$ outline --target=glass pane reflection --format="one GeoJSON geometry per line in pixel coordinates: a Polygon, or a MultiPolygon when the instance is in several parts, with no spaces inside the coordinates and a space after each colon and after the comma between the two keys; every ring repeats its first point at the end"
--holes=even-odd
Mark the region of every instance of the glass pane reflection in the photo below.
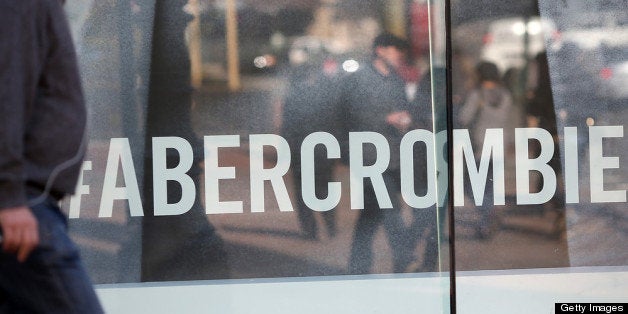
{"type": "MultiPolygon", "coordinates": [[[[444,97],[444,3],[440,1],[304,1],[292,3],[272,1],[120,1],[101,2],[68,1],[67,7],[79,49],[92,123],[89,153],[77,195],[66,204],[71,213],[71,225],[96,283],[123,283],[231,279],[300,277],[389,274],[410,274],[394,278],[423,278],[448,275],[447,248],[442,241],[445,228],[446,168],[443,136],[446,129],[444,97]],[[385,32],[397,36],[377,37],[385,32]]],[[[446,280],[434,290],[447,305],[449,288],[446,280]]]]}
{"type": "Polygon", "coordinates": [[[625,59],[620,52],[627,50],[621,39],[625,28],[625,11],[620,1],[594,1],[585,3],[541,1],[453,1],[453,91],[455,131],[454,149],[461,158],[454,170],[458,178],[455,184],[457,270],[489,270],[583,266],[615,266],[627,264],[625,250],[615,250],[624,245],[625,206],[626,202],[624,155],[625,98],[614,86],[622,81],[621,62],[625,59]]]}

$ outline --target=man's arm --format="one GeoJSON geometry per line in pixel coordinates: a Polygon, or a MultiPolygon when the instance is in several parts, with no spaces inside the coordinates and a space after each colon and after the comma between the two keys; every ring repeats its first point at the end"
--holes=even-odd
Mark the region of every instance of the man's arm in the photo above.
{"type": "Polygon", "coordinates": [[[18,3],[2,3],[0,10],[0,135],[0,226],[2,233],[2,248],[5,252],[16,254],[19,261],[24,262],[39,241],[37,220],[26,205],[26,197],[24,189],[23,159],[24,118],[26,103],[25,71],[28,69],[24,55],[20,50],[25,48],[25,32],[27,28],[22,25],[24,20],[18,3]]]}
{"type": "Polygon", "coordinates": [[[26,76],[24,72],[27,67],[25,57],[21,50],[25,47],[24,34],[26,26],[22,21],[23,17],[19,9],[20,4],[0,3],[0,209],[21,206],[26,204],[26,197],[24,189],[23,160],[23,145],[25,126],[24,127],[26,100],[26,76]]]}

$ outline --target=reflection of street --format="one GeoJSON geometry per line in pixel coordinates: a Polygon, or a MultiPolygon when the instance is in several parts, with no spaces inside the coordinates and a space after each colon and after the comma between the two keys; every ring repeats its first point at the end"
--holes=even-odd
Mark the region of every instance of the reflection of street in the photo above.
{"type": "Polygon", "coordinates": [[[456,264],[458,270],[481,270],[568,267],[569,263],[568,247],[564,234],[564,229],[555,224],[560,218],[556,211],[545,209],[541,206],[533,207],[515,206],[508,208],[497,208],[496,212],[499,218],[490,237],[481,237],[475,230],[477,214],[471,207],[456,208],[456,264]]]}
{"type": "MultiPolygon", "coordinates": [[[[221,180],[221,201],[240,200],[244,202],[244,214],[206,215],[223,239],[232,278],[249,278],[336,275],[346,274],[354,227],[359,211],[349,209],[348,168],[337,165],[333,178],[343,183],[342,198],[336,212],[338,231],[335,237],[330,237],[323,227],[318,241],[302,238],[296,212],[279,212],[270,185],[265,188],[266,213],[250,213],[248,134],[273,133],[273,105],[278,98],[277,89],[285,83],[280,76],[268,81],[256,79],[255,87],[235,94],[202,92],[197,93],[192,113],[195,130],[198,136],[217,134],[241,134],[242,147],[220,149],[220,166],[236,166],[236,180],[221,180]]],[[[501,221],[489,238],[480,238],[476,232],[477,211],[467,202],[467,207],[456,207],[456,264],[459,270],[496,269],[610,265],[621,265],[628,257],[625,204],[588,204],[588,161],[582,160],[580,182],[582,204],[570,204],[566,212],[567,232],[554,236],[556,213],[541,206],[510,206],[496,209],[501,221]]],[[[81,247],[85,261],[95,283],[128,282],[139,282],[140,234],[141,217],[129,218],[127,201],[115,201],[112,218],[97,218],[109,142],[93,140],[90,144],[87,160],[92,161],[93,169],[84,174],[84,184],[90,185],[91,194],[82,196],[80,219],[71,219],[73,237],[81,247]]],[[[393,267],[390,249],[383,230],[379,230],[374,243],[373,273],[391,273],[393,267]]],[[[625,189],[625,169],[607,170],[608,189],[625,189]]],[[[604,152],[611,156],[619,156],[623,163],[627,158],[618,146],[606,145],[604,152]]],[[[415,254],[419,266],[425,247],[425,239],[418,242],[415,254]]],[[[607,117],[610,124],[620,122],[622,114],[607,117]]],[[[408,225],[413,218],[408,208],[402,215],[408,225]]],[[[285,175],[288,190],[292,193],[291,175],[285,175]]],[[[273,158],[268,158],[266,166],[273,167],[273,158]]],[[[202,189],[197,197],[204,199],[202,189]]],[[[321,217],[317,218],[322,226],[321,217]]]]}
{"type": "MultiPolygon", "coordinates": [[[[245,142],[246,135],[273,131],[272,120],[272,107],[277,94],[259,88],[255,90],[249,90],[239,94],[217,96],[210,94],[198,94],[194,114],[198,136],[213,134],[243,134],[243,146],[237,149],[224,149],[220,156],[221,166],[236,166],[236,179],[221,181],[221,200],[244,200],[245,213],[207,216],[226,242],[233,278],[288,276],[304,276],[346,274],[352,234],[358,211],[349,209],[347,171],[346,167],[338,167],[335,172],[335,180],[342,180],[343,186],[342,200],[337,209],[338,234],[333,238],[324,232],[318,241],[302,239],[296,212],[279,212],[270,186],[265,187],[266,213],[247,213],[249,207],[248,154],[245,142]]],[[[456,208],[457,225],[456,254],[458,270],[552,267],[569,267],[570,259],[567,240],[563,227],[556,223],[561,221],[557,211],[546,210],[543,206],[496,208],[501,222],[492,236],[486,239],[480,238],[475,232],[473,219],[477,219],[477,212],[470,207],[456,208]]],[[[392,273],[391,254],[383,230],[379,230],[375,243],[374,273],[392,273]]],[[[599,225],[593,229],[602,234],[614,233],[615,229],[599,225]]],[[[421,240],[415,255],[420,261],[425,243],[421,240]]],[[[616,260],[601,261],[602,264],[615,264],[622,260],[619,255],[616,260]]],[[[289,192],[293,186],[288,174],[285,178],[289,192]]],[[[404,217],[407,224],[412,219],[407,208],[404,217]]],[[[273,166],[272,157],[267,162],[269,167],[273,166]]]]}
{"type": "MultiPolygon", "coordinates": [[[[322,234],[316,242],[303,237],[299,227],[296,212],[279,212],[270,188],[266,186],[265,194],[267,212],[262,213],[226,214],[208,217],[225,240],[233,278],[310,276],[315,275],[336,275],[345,273],[347,258],[351,236],[351,228],[343,228],[332,238],[327,234],[322,234]]],[[[250,208],[247,198],[250,194],[248,190],[248,153],[243,150],[225,152],[220,157],[230,161],[226,166],[236,166],[237,179],[224,181],[221,185],[221,199],[226,200],[244,199],[244,208],[250,208]]],[[[342,226],[352,226],[355,219],[355,213],[345,211],[346,215],[338,216],[338,224],[342,226]]],[[[288,186],[293,185],[290,179],[288,186]]]]}
{"type": "MultiPolygon", "coordinates": [[[[317,241],[303,237],[296,212],[279,212],[271,186],[267,185],[265,191],[266,213],[250,213],[249,168],[249,155],[246,145],[248,134],[273,132],[273,103],[283,96],[276,93],[279,84],[256,84],[255,88],[246,90],[237,94],[219,94],[209,93],[197,95],[194,116],[197,135],[224,134],[241,134],[243,143],[242,147],[235,149],[222,149],[219,153],[220,167],[236,167],[236,180],[221,180],[221,201],[240,200],[244,203],[244,214],[234,214],[212,215],[208,217],[226,243],[233,278],[289,276],[305,276],[346,274],[354,227],[359,211],[349,209],[349,199],[348,170],[346,166],[336,166],[333,180],[341,181],[343,185],[342,198],[336,213],[337,234],[331,236],[323,227],[317,241]]],[[[392,273],[392,257],[383,230],[379,230],[374,245],[374,260],[373,273],[392,273]]],[[[296,206],[292,177],[289,173],[284,178],[290,192],[293,206],[296,206]]],[[[270,82],[279,83],[286,83],[280,78],[273,78],[270,82]]],[[[266,167],[273,167],[273,161],[270,157],[266,162],[266,167]]],[[[319,225],[324,225],[322,217],[316,216],[319,225]]],[[[250,78],[243,77],[245,82],[250,78]]],[[[407,213],[408,221],[411,215],[407,213]]]]}
{"type": "MultiPolygon", "coordinates": [[[[628,215],[626,211],[626,203],[590,203],[589,150],[584,146],[579,163],[579,192],[580,203],[566,204],[564,221],[550,205],[521,206],[509,205],[497,209],[501,222],[491,238],[480,240],[475,232],[477,214],[471,206],[456,208],[457,233],[456,238],[457,268],[461,270],[547,267],[610,266],[623,265],[628,258],[628,215]],[[565,232],[555,233],[564,228],[565,232]],[[562,220],[562,225],[556,223],[562,220]]],[[[628,158],[627,151],[619,143],[624,139],[608,138],[604,145],[603,151],[605,156],[617,156],[620,161],[620,169],[607,169],[604,176],[605,190],[626,190],[626,168],[621,166],[628,158]]],[[[622,125],[628,113],[627,109],[614,113],[602,114],[598,121],[606,125],[622,125]]],[[[586,131],[582,131],[581,137],[588,135],[586,131]]],[[[514,204],[514,200],[507,200],[507,204],[514,204]]]]}
{"type": "MultiPolygon", "coordinates": [[[[346,257],[335,253],[349,250],[343,246],[350,242],[350,229],[344,229],[331,240],[325,233],[318,242],[304,239],[299,228],[296,212],[279,212],[271,187],[267,185],[265,191],[266,213],[246,213],[250,208],[249,165],[249,155],[246,142],[249,134],[273,133],[273,105],[280,95],[276,95],[273,89],[286,83],[280,78],[267,78],[260,80],[244,76],[248,89],[237,94],[202,92],[197,95],[194,117],[198,135],[225,134],[238,134],[242,136],[243,145],[239,148],[229,149],[221,149],[219,153],[220,167],[236,167],[236,179],[220,181],[221,201],[241,200],[245,209],[245,214],[231,214],[213,215],[207,216],[225,241],[233,278],[320,275],[341,275],[346,267],[346,257]]],[[[339,218],[339,225],[350,225],[354,215],[339,218]]],[[[265,163],[267,167],[272,167],[272,161],[270,157],[265,163]]],[[[286,176],[287,185],[291,187],[291,176],[286,176]]],[[[294,196],[289,188],[294,203],[294,196]]]]}
{"type": "MultiPolygon", "coordinates": [[[[153,15],[155,1],[94,2],[91,15],[77,16],[75,32],[80,36],[79,46],[90,115],[90,143],[86,160],[91,161],[91,168],[82,176],[91,191],[81,197],[80,218],[70,220],[72,237],[80,247],[86,265],[95,283],[133,282],[159,280],[207,279],[218,276],[200,275],[203,268],[222,267],[207,261],[208,252],[202,249],[209,241],[206,233],[196,232],[192,225],[210,223],[224,243],[230,278],[244,278],[347,275],[354,230],[360,211],[349,209],[348,167],[336,165],[332,180],[342,182],[342,197],[335,211],[337,233],[333,236],[328,233],[321,215],[314,215],[320,232],[317,239],[306,238],[296,212],[280,212],[270,183],[264,188],[265,213],[250,213],[249,134],[278,133],[281,102],[290,86],[283,70],[288,66],[285,51],[268,51],[275,38],[257,18],[241,19],[251,25],[241,27],[242,91],[227,92],[223,64],[224,48],[222,17],[215,18],[217,28],[203,27],[216,33],[202,38],[204,83],[189,101],[187,53],[181,32],[169,21],[164,28],[172,32],[163,45],[179,52],[175,55],[166,54],[157,64],[175,64],[165,72],[150,64],[152,27],[153,15]],[[151,180],[143,178],[151,167],[150,148],[143,154],[150,136],[179,136],[191,128],[199,139],[206,135],[240,135],[241,147],[220,149],[220,167],[236,167],[236,179],[220,180],[220,201],[243,201],[244,214],[205,215],[203,186],[196,196],[203,206],[194,207],[196,217],[185,221],[169,216],[153,229],[153,236],[143,247],[143,224],[151,218],[129,217],[129,202],[118,195],[113,205],[113,218],[98,218],[110,138],[129,138],[146,217],[152,213],[152,203],[151,180]],[[151,248],[170,257],[154,274],[160,275],[169,270],[176,274],[165,279],[155,276],[145,279],[141,273],[147,269],[142,262],[151,248]],[[169,97],[156,97],[162,104],[146,101],[150,73],[167,73],[157,91],[170,87],[185,94],[169,97]],[[278,65],[272,69],[252,68],[252,57],[271,55],[277,53],[278,65]],[[148,112],[157,108],[164,109],[157,121],[146,123],[148,112]],[[132,5],[133,13],[122,12],[122,4],[132,5]],[[154,128],[146,139],[143,132],[154,128]],[[134,43],[124,43],[133,36],[134,43]]],[[[600,79],[608,81],[610,68],[598,73],[595,49],[571,58],[566,55],[568,44],[560,51],[551,51],[552,87],[560,137],[564,126],[578,126],[580,203],[556,210],[550,205],[515,206],[515,158],[513,150],[505,152],[507,205],[492,209],[496,216],[484,216],[468,199],[465,206],[455,208],[456,229],[455,248],[457,270],[463,270],[622,265],[628,260],[628,216],[625,203],[590,203],[587,123],[615,126],[625,125],[628,109],[618,110],[601,97],[595,83],[600,79]],[[492,228],[488,235],[477,231],[482,224],[492,228]]],[[[504,126],[506,139],[513,139],[513,128],[525,127],[525,104],[531,83],[537,78],[533,64],[522,65],[525,49],[529,59],[543,48],[541,33],[529,33],[530,48],[525,46],[523,34],[514,34],[522,42],[514,44],[491,31],[516,29],[524,19],[503,19],[493,7],[485,12],[495,18],[454,24],[453,89],[454,121],[473,84],[472,66],[482,56],[490,58],[516,74],[508,81],[515,100],[510,123],[504,126]]],[[[326,33],[332,31],[347,51],[336,52],[338,61],[362,55],[358,51],[376,32],[364,18],[352,22],[340,20],[335,24],[319,21],[326,33]]],[[[627,154],[624,138],[605,138],[603,156],[618,156],[619,169],[604,169],[604,190],[626,190],[627,154]]],[[[393,273],[392,251],[381,227],[375,236],[371,273],[393,273]]],[[[406,271],[421,271],[430,231],[417,228],[419,236],[414,253],[415,260],[406,271]]],[[[358,1],[322,1],[360,4],[344,6],[345,16],[361,15],[376,6],[358,1]]],[[[288,172],[284,179],[294,207],[298,205],[292,173],[288,172]]],[[[447,259],[447,228],[440,230],[441,258],[447,259]]],[[[409,208],[403,208],[402,217],[407,227],[417,220],[409,208]]],[[[292,24],[287,38],[307,38],[304,30],[297,31],[292,24]]],[[[116,187],[129,186],[119,167],[116,187]]],[[[201,143],[194,143],[196,161],[202,160],[201,143]]],[[[264,165],[273,167],[275,159],[270,151],[264,165]]],[[[160,1],[163,5],[182,6],[183,1],[160,1]]],[[[532,173],[532,185],[537,185],[539,177],[532,173]]],[[[531,29],[539,19],[534,17],[528,22],[531,29]]],[[[421,108],[416,116],[432,114],[421,108]]],[[[443,270],[447,271],[448,262],[442,259],[443,270]]],[[[177,194],[177,183],[168,186],[177,194]]],[[[183,14],[178,8],[166,12],[183,14]]],[[[182,15],[180,23],[187,21],[188,16],[182,15]]],[[[509,3],[510,9],[515,10],[517,4],[509,3]]],[[[428,100],[422,108],[431,107],[428,100]]]]}
{"type": "MultiPolygon", "coordinates": [[[[568,239],[570,250],[570,261],[573,266],[608,265],[624,265],[628,259],[628,207],[626,203],[588,203],[591,197],[590,174],[590,164],[588,158],[590,154],[589,148],[585,146],[580,163],[580,204],[569,204],[567,213],[568,239]]],[[[628,152],[625,148],[626,137],[622,138],[606,138],[602,145],[603,155],[618,157],[619,168],[612,168],[604,170],[604,181],[603,188],[607,191],[621,190],[625,192],[628,188],[628,169],[626,165],[628,161],[628,152]]],[[[611,111],[597,110],[596,120],[598,125],[619,126],[625,126],[628,115],[628,108],[611,111]]],[[[583,145],[589,145],[588,140],[583,145]]],[[[583,132],[586,136],[589,132],[583,132]]]]}

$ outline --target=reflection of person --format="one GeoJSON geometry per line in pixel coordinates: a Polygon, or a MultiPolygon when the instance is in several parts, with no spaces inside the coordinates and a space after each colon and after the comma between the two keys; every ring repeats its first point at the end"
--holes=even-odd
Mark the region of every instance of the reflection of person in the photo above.
{"type": "Polygon", "coordinates": [[[67,235],[67,220],[57,205],[60,199],[74,191],[83,154],[83,136],[86,116],[75,54],[69,30],[60,1],[56,0],[26,1],[0,0],[0,77],[3,88],[0,100],[0,120],[2,139],[0,146],[0,225],[2,232],[2,250],[0,254],[0,312],[25,312],[98,313],[103,312],[83,266],[77,248],[67,235]]]}
{"type": "MultiPolygon", "coordinates": [[[[548,164],[554,171],[557,175],[558,190],[563,188],[562,174],[562,167],[560,157],[560,153],[557,122],[556,111],[555,105],[553,99],[552,87],[550,80],[549,65],[546,52],[541,52],[535,58],[537,70],[537,81],[534,89],[531,93],[530,98],[527,104],[527,110],[529,127],[538,127],[546,130],[551,134],[554,139],[554,153],[552,158],[548,164]]],[[[556,237],[560,237],[564,230],[564,210],[565,204],[561,193],[556,193],[547,205],[558,213],[558,217],[554,223],[556,237]]],[[[544,184],[541,176],[536,188],[540,190],[544,184]]],[[[533,147],[534,154],[539,153],[540,147],[533,147]]],[[[578,100],[583,100],[581,96],[578,100]]]]}
{"type": "MultiPolygon", "coordinates": [[[[334,134],[337,128],[336,119],[336,111],[333,107],[333,101],[337,96],[336,79],[325,74],[323,70],[323,64],[318,65],[316,61],[314,64],[301,65],[293,69],[294,71],[290,78],[290,85],[283,103],[281,134],[285,137],[291,147],[299,147],[306,136],[314,132],[328,132],[334,134]]],[[[297,201],[297,214],[303,234],[306,239],[316,239],[318,235],[317,225],[313,211],[304,202],[301,191],[302,187],[301,178],[301,158],[299,149],[293,149],[291,158],[293,165],[292,169],[297,201]]],[[[315,152],[315,190],[318,198],[323,199],[327,193],[327,185],[333,173],[334,162],[326,157],[326,153],[322,147],[316,147],[315,152]]],[[[329,235],[334,236],[336,232],[335,210],[321,212],[329,235]]]]}
{"type": "MultiPolygon", "coordinates": [[[[410,126],[412,119],[408,111],[404,83],[396,71],[405,61],[405,52],[407,42],[390,34],[382,34],[375,38],[373,45],[373,61],[348,77],[344,83],[341,101],[345,133],[367,131],[376,132],[386,137],[391,148],[389,168],[383,173],[383,179],[389,192],[392,208],[381,208],[371,180],[364,181],[364,208],[360,213],[355,228],[349,264],[349,272],[357,274],[369,272],[372,262],[372,246],[375,235],[380,225],[384,226],[393,254],[394,272],[404,272],[410,252],[406,249],[405,228],[400,214],[399,193],[400,189],[399,174],[399,153],[398,148],[403,134],[410,126]]],[[[376,151],[365,145],[363,155],[363,165],[372,165],[378,157],[376,151]]],[[[343,141],[344,150],[343,157],[348,156],[347,141],[343,141]]]]}
{"type": "MultiPolygon", "coordinates": [[[[214,227],[208,220],[199,198],[195,198],[192,208],[183,215],[155,216],[151,211],[154,200],[151,196],[144,199],[146,212],[142,220],[142,269],[141,281],[197,280],[206,279],[224,279],[230,276],[228,261],[224,243],[214,227]]],[[[155,19],[152,36],[151,73],[148,100],[146,136],[146,143],[150,145],[152,137],[177,136],[185,139],[193,144],[195,157],[198,161],[202,155],[202,145],[191,126],[191,112],[192,92],[190,84],[190,60],[183,33],[191,17],[182,10],[187,0],[163,0],[155,2],[155,19]]],[[[145,162],[145,195],[153,195],[152,174],[152,161],[145,162]]],[[[167,188],[167,203],[174,203],[181,199],[183,191],[176,183],[167,188]]],[[[194,181],[199,181],[201,170],[200,162],[194,162],[188,174],[194,181]]],[[[180,159],[175,155],[167,157],[167,168],[175,168],[180,159]]],[[[194,186],[199,187],[199,183],[195,182],[194,186]]]]}
{"type": "MultiPolygon", "coordinates": [[[[490,62],[480,62],[476,67],[478,82],[477,88],[471,91],[460,113],[460,121],[462,126],[470,128],[471,138],[474,152],[476,159],[481,156],[485,133],[488,128],[504,128],[512,123],[511,118],[511,112],[513,109],[513,101],[510,92],[501,84],[499,71],[496,65],[490,62]]],[[[490,185],[485,191],[482,206],[479,206],[481,223],[478,228],[480,236],[485,237],[491,234],[496,219],[494,209],[489,205],[493,203],[493,190],[490,185]]],[[[470,190],[469,185],[466,190],[470,190]]]]}
{"type": "MultiPolygon", "coordinates": [[[[438,264],[438,234],[436,205],[426,208],[412,209],[412,220],[408,230],[408,246],[410,250],[414,249],[420,240],[424,239],[425,243],[421,264],[417,258],[409,270],[416,271],[435,271],[438,264]]],[[[416,93],[413,98],[409,98],[412,117],[412,129],[418,129],[433,130],[432,105],[432,95],[431,86],[432,82],[430,70],[423,75],[418,81],[416,93]]],[[[426,160],[427,160],[427,147],[423,145],[414,145],[414,173],[415,191],[416,195],[426,195],[428,188],[427,189],[428,176],[426,160]]]]}
{"type": "MultiPolygon", "coordinates": [[[[495,64],[488,62],[480,62],[476,68],[478,79],[478,86],[470,92],[464,105],[460,113],[460,121],[463,126],[468,127],[472,126],[471,133],[473,143],[477,145],[481,144],[484,139],[484,134],[487,128],[496,127],[503,127],[507,124],[510,117],[509,113],[512,108],[512,97],[510,93],[500,82],[499,70],[495,64]]],[[[480,147],[474,147],[474,151],[477,153],[476,148],[480,147]]]]}

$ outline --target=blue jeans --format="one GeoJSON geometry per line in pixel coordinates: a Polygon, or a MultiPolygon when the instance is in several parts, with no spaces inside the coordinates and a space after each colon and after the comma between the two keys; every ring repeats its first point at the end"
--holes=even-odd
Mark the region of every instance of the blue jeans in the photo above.
{"type": "Polygon", "coordinates": [[[40,243],[24,263],[19,263],[15,255],[6,253],[0,250],[0,313],[99,313],[103,312],[92,285],[82,265],[77,248],[67,234],[67,221],[54,200],[50,199],[30,208],[38,220],[40,243]]]}

